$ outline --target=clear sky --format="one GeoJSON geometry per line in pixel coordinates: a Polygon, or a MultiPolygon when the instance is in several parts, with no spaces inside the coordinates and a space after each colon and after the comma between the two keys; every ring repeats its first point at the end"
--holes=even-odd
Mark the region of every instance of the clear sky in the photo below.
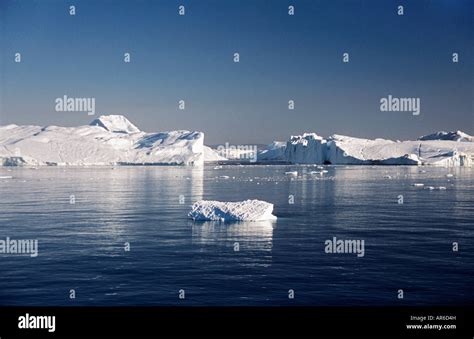
{"type": "Polygon", "coordinates": [[[409,139],[440,130],[461,130],[474,135],[473,92],[474,88],[474,0],[413,0],[409,1],[371,0],[179,0],[144,1],[100,0],[0,0],[0,123],[74,126],[88,123],[94,119],[83,112],[56,112],[54,99],[62,96],[95,98],[97,114],[124,114],[140,128],[148,132],[178,129],[200,130],[206,134],[206,144],[233,143],[268,143],[274,140],[287,140],[290,135],[311,131],[326,136],[335,133],[355,136],[409,139]],[[390,95],[397,97],[420,97],[422,114],[415,116],[408,112],[380,112],[380,98],[390,95]],[[186,6],[186,16],[178,16],[178,5],[186,6]],[[177,109],[180,98],[186,101],[185,111],[177,109]],[[76,16],[69,16],[69,5],[76,5],[76,16]],[[288,5],[295,5],[295,16],[288,16],[288,5]],[[349,52],[350,63],[342,63],[343,52],[349,52]],[[131,52],[131,63],[123,63],[123,55],[131,52]],[[404,16],[397,15],[397,5],[404,5],[404,16]],[[21,63],[14,63],[15,52],[21,52],[21,63]],[[234,52],[240,53],[240,63],[233,63],[234,52]],[[459,63],[452,63],[453,52],[459,53],[459,63]],[[288,110],[289,99],[295,100],[295,110],[288,110]]]}

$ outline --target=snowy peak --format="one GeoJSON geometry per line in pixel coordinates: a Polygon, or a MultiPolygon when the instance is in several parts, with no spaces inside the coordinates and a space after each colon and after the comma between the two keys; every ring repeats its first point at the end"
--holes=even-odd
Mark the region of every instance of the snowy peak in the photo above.
{"type": "Polygon", "coordinates": [[[459,130],[454,132],[455,131],[448,132],[442,131],[431,134],[426,135],[419,138],[417,139],[422,141],[431,140],[447,140],[461,142],[474,142],[474,137],[467,134],[459,130]]]}
{"type": "Polygon", "coordinates": [[[115,133],[124,133],[128,134],[137,133],[141,131],[125,117],[121,115],[103,115],[98,118],[94,120],[90,123],[90,126],[98,126],[103,128],[108,131],[115,133]]]}

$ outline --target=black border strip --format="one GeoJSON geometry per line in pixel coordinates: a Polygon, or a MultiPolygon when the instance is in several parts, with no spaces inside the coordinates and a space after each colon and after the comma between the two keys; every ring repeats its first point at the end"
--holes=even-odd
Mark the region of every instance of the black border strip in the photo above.
{"type": "Polygon", "coordinates": [[[0,339],[6,339],[16,337],[110,337],[139,337],[159,335],[169,337],[243,337],[254,336],[258,337],[281,336],[292,338],[299,337],[395,337],[418,337],[474,338],[474,307],[286,307],[109,307],[0,307],[0,339]],[[411,315],[456,316],[456,321],[430,321],[437,324],[455,324],[457,329],[439,330],[407,330],[406,324],[418,324],[410,319],[411,315]],[[45,329],[18,329],[18,318],[26,314],[35,315],[54,315],[56,319],[56,332],[50,333],[45,329]]]}

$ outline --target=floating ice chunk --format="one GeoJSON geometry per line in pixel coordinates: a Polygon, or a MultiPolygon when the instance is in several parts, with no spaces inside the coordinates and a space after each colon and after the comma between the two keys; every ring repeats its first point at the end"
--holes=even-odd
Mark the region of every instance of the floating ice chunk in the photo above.
{"type": "Polygon", "coordinates": [[[442,186],[438,187],[438,190],[446,190],[446,187],[442,186]]]}
{"type": "Polygon", "coordinates": [[[413,184],[412,185],[412,186],[417,187],[422,187],[425,185],[422,183],[415,183],[413,184]]]}
{"type": "Polygon", "coordinates": [[[273,204],[267,202],[254,199],[255,200],[247,200],[239,202],[229,202],[209,201],[203,200],[196,202],[192,205],[192,211],[187,215],[196,221],[250,221],[275,220],[278,218],[272,214],[273,210],[273,204]]]}
{"type": "Polygon", "coordinates": [[[436,188],[432,186],[427,186],[429,187],[425,187],[425,189],[432,190],[433,190],[436,188]]]}
{"type": "Polygon", "coordinates": [[[450,173],[446,174],[447,175],[445,176],[449,178],[454,177],[454,175],[450,173]]]}
{"type": "Polygon", "coordinates": [[[226,175],[222,175],[224,176],[220,176],[219,179],[229,179],[230,177],[226,175]]]}
{"type": "Polygon", "coordinates": [[[285,175],[290,176],[297,176],[298,174],[298,172],[296,171],[289,171],[285,172],[285,175]]]}
{"type": "Polygon", "coordinates": [[[0,179],[11,179],[14,177],[10,176],[0,176],[0,179]]]}

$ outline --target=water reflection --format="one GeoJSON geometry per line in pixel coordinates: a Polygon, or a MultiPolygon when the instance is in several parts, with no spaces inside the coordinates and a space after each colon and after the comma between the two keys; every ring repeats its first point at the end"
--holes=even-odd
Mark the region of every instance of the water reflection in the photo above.
{"type": "Polygon", "coordinates": [[[271,252],[273,243],[273,230],[276,224],[271,221],[247,222],[243,222],[225,223],[213,221],[207,222],[192,222],[192,238],[193,244],[220,246],[234,246],[237,242],[240,249],[271,252]]]}

